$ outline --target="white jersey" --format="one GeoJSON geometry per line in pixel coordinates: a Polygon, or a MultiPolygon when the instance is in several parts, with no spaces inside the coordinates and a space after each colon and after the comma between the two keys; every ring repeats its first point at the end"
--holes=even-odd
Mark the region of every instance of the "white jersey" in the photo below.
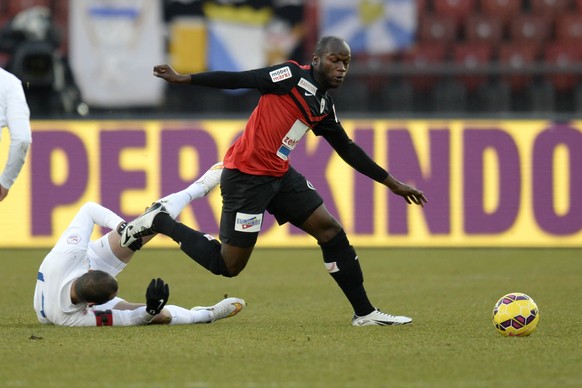
{"type": "Polygon", "coordinates": [[[117,298],[103,305],[90,307],[85,303],[73,304],[71,300],[71,287],[74,280],[91,270],[102,270],[115,277],[126,265],[113,255],[108,243],[107,235],[95,241],[90,241],[90,237],[93,231],[94,225],[115,229],[123,220],[112,211],[96,203],[91,202],[84,204],[64,233],[60,237],[57,243],[45,258],[39,268],[34,298],[34,308],[38,318],[41,323],[63,326],[95,326],[108,325],[125,326],[145,324],[153,317],[145,312],[145,307],[141,307],[135,310],[117,310],[113,309],[107,317],[106,322],[102,322],[102,314],[95,315],[95,311],[110,309],[121,299],[117,298]]]}
{"type": "Polygon", "coordinates": [[[17,77],[1,68],[0,69],[0,138],[2,128],[7,126],[10,136],[10,143],[9,152],[6,165],[0,177],[0,185],[8,189],[12,186],[20,171],[24,163],[32,139],[30,123],[30,112],[25,97],[21,81],[17,77]]]}

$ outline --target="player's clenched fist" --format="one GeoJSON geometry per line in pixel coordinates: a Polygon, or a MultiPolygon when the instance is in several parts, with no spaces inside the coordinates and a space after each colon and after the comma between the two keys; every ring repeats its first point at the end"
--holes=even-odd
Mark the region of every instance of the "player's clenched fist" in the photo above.
{"type": "Polygon", "coordinates": [[[190,75],[179,74],[170,66],[166,64],[161,64],[163,65],[158,65],[154,66],[153,71],[153,75],[159,78],[161,78],[171,83],[182,83],[186,84],[190,83],[190,75]]]}

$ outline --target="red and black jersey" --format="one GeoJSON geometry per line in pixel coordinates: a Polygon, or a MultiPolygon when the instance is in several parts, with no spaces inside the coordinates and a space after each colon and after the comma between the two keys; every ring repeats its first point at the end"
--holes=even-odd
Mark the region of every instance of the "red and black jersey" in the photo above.
{"type": "Polygon", "coordinates": [[[370,159],[368,155],[350,140],[336,116],[333,100],[326,91],[321,89],[314,77],[312,67],[299,65],[291,60],[280,65],[240,72],[226,72],[220,71],[191,74],[191,84],[229,89],[248,88],[257,89],[261,94],[258,104],[252,113],[242,134],[228,150],[224,159],[225,167],[239,170],[245,173],[255,175],[282,176],[288,171],[290,154],[307,131],[312,130],[316,135],[324,137],[344,160],[359,171],[378,181],[382,181],[387,177],[387,172],[370,159]]]}

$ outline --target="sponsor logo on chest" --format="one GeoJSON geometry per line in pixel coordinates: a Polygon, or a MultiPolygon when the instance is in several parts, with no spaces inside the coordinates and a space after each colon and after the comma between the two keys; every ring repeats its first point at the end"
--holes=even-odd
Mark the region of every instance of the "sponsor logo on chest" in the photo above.
{"type": "MultiPolygon", "coordinates": [[[[317,92],[317,87],[310,82],[304,78],[301,78],[299,82],[298,81],[298,86],[305,90],[304,95],[308,97],[315,97],[317,92]]],[[[326,106],[326,103],[325,98],[321,98],[319,110],[320,115],[321,113],[322,115],[325,110],[326,106]]]]}
{"type": "MultiPolygon", "coordinates": [[[[317,91],[317,87],[308,81],[304,78],[301,78],[298,84],[298,86],[302,88],[312,95],[316,95],[317,91]]],[[[304,95],[308,95],[307,93],[304,95]]]]}

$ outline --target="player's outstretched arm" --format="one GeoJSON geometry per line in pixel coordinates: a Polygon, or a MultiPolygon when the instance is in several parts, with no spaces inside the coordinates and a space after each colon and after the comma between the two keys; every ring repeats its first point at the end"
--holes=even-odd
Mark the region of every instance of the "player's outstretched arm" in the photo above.
{"type": "Polygon", "coordinates": [[[388,187],[393,193],[402,196],[409,205],[413,203],[424,207],[424,204],[428,202],[423,192],[400,181],[395,178],[391,175],[388,175],[386,179],[382,183],[388,187]]]}
{"type": "Polygon", "coordinates": [[[153,71],[153,75],[174,84],[186,84],[223,89],[241,89],[239,88],[270,90],[277,90],[281,88],[280,84],[272,81],[270,74],[273,70],[277,70],[280,66],[273,66],[264,68],[241,71],[211,71],[189,74],[182,74],[178,73],[167,64],[154,66],[153,71]]]}

